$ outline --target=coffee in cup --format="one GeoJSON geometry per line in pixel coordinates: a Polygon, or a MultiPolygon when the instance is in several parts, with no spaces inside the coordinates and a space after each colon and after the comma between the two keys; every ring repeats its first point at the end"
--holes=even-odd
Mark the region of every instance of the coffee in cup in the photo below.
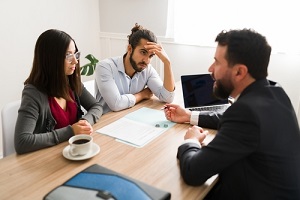
{"type": "Polygon", "coordinates": [[[79,134],[81,135],[76,135],[71,137],[69,140],[70,149],[69,152],[72,156],[82,156],[88,153],[92,148],[93,139],[91,135],[79,134]]]}

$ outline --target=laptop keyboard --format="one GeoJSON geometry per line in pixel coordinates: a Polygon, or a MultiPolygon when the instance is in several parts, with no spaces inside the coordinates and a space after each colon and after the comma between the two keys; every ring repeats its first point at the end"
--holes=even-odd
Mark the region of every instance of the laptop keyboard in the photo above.
{"type": "Polygon", "coordinates": [[[189,110],[194,111],[204,111],[219,112],[223,112],[231,105],[229,104],[225,104],[223,105],[219,105],[209,106],[205,106],[199,107],[189,108],[189,110]]]}

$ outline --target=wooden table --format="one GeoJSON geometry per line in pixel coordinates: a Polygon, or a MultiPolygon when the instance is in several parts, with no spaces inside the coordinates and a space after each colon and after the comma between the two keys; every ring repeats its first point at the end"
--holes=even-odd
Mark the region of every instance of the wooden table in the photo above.
{"type": "MultiPolygon", "coordinates": [[[[115,141],[113,138],[97,133],[93,133],[94,140],[101,148],[100,153],[93,157],[87,160],[77,161],[72,161],[63,157],[62,151],[69,144],[65,142],[53,147],[22,155],[13,154],[0,160],[0,199],[11,199],[31,199],[29,200],[41,199],[50,191],[66,181],[80,171],[93,164],[97,164],[139,180],[163,190],[171,192],[171,199],[202,199],[208,192],[217,180],[217,176],[210,178],[204,185],[197,187],[187,186],[181,177],[178,162],[176,158],[177,149],[183,140],[184,135],[190,124],[177,124],[165,132],[148,144],[142,148],[136,148],[126,144],[115,141]]],[[[103,115],[98,123],[94,125],[94,131],[122,117],[127,114],[140,108],[145,107],[159,109],[164,105],[154,97],[151,100],[144,101],[129,109],[119,112],[111,112],[103,115]]],[[[215,130],[209,130],[210,132],[207,141],[211,140],[214,136],[215,130]]]]}

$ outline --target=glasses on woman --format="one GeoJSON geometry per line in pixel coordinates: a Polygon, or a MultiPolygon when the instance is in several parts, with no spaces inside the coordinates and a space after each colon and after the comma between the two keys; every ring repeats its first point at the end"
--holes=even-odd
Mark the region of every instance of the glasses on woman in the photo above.
{"type": "Polygon", "coordinates": [[[70,63],[72,63],[74,56],[77,61],[80,59],[80,52],[79,51],[74,54],[67,53],[65,59],[66,57],[66,60],[70,63]]]}

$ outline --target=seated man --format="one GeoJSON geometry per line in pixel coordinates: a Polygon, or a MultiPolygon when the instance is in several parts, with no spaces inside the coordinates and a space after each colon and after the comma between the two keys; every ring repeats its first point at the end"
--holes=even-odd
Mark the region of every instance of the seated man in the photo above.
{"type": "MultiPolygon", "coordinates": [[[[234,30],[226,32],[222,31],[216,38],[217,46],[214,57],[215,61],[208,69],[215,81],[213,88],[215,95],[223,99],[232,96],[235,101],[220,117],[217,134],[213,140],[206,145],[201,145],[206,136],[206,132],[202,128],[195,125],[188,129],[184,137],[184,141],[179,147],[177,153],[181,174],[185,182],[190,185],[202,185],[208,178],[219,173],[219,179],[205,199],[300,199],[300,136],[299,127],[295,112],[290,100],[283,88],[273,85],[266,79],[267,75],[271,49],[265,37],[250,29],[234,30]]],[[[182,109],[167,105],[165,109],[166,118],[170,120],[187,121],[188,114],[182,109]]]]}
{"type": "Polygon", "coordinates": [[[156,36],[150,31],[137,24],[131,29],[132,33],[128,37],[128,43],[127,52],[122,56],[105,59],[99,62],[95,72],[95,92],[96,98],[103,106],[103,113],[111,111],[118,111],[129,108],[133,106],[142,100],[151,98],[153,94],[161,101],[171,103],[174,98],[175,83],[169,58],[161,45],[157,43],[156,36]],[[164,77],[162,81],[155,69],[150,65],[151,58],[156,55],[161,60],[164,65],[164,77]]]}

